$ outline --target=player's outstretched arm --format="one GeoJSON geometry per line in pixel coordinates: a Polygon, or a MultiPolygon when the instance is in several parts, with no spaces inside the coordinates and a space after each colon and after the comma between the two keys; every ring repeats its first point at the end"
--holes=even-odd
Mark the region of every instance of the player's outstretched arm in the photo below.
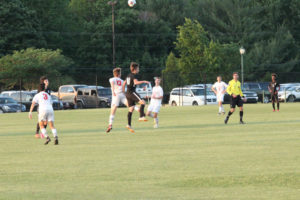
{"type": "Polygon", "coordinates": [[[144,83],[149,84],[151,82],[147,81],[139,81],[136,79],[134,79],[134,83],[135,85],[139,85],[144,83]]]}

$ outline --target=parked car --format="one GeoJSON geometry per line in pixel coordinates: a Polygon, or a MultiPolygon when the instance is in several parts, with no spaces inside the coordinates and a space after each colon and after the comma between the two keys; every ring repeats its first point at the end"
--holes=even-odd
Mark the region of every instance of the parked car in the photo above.
{"type": "Polygon", "coordinates": [[[283,101],[292,102],[299,100],[300,100],[300,86],[297,86],[293,87],[289,87],[279,91],[278,94],[279,101],[283,101]]]}
{"type": "Polygon", "coordinates": [[[267,103],[270,102],[270,98],[271,96],[269,91],[268,88],[262,88],[260,84],[256,82],[245,82],[243,86],[243,90],[255,92],[256,93],[258,97],[258,101],[263,103],[267,103]]]}
{"type": "MultiPolygon", "coordinates": [[[[248,100],[244,103],[257,103],[258,101],[258,96],[256,92],[248,91],[243,91],[244,97],[248,100]]],[[[229,104],[231,100],[231,96],[230,95],[226,93],[224,97],[224,102],[222,103],[226,104],[229,104]]]]}
{"type": "Polygon", "coordinates": [[[143,83],[144,84],[136,85],[136,91],[141,97],[143,99],[151,98],[152,92],[152,86],[149,82],[149,84],[143,83]]]}
{"type": "Polygon", "coordinates": [[[96,89],[96,87],[85,87],[83,88],[79,88],[77,92],[77,105],[79,109],[86,108],[95,108],[99,107],[101,108],[110,107],[111,103],[111,94],[112,96],[111,89],[109,88],[105,88],[101,87],[96,89]]]}
{"type": "Polygon", "coordinates": [[[26,108],[27,112],[30,108],[32,100],[35,94],[33,92],[27,91],[5,91],[1,93],[2,98],[3,97],[9,97],[13,99],[18,103],[22,104],[26,106],[26,108]]]}
{"type": "Polygon", "coordinates": [[[0,114],[5,113],[23,112],[27,111],[26,110],[26,106],[24,105],[22,105],[18,103],[14,99],[7,97],[0,97],[0,114]]]}
{"type": "Polygon", "coordinates": [[[86,85],[62,85],[61,87],[60,85],[58,92],[52,93],[51,94],[58,97],[59,100],[65,103],[66,106],[70,108],[76,108],[77,98],[77,92],[79,88],[83,88],[88,86],[86,85]]]}
{"type": "MultiPolygon", "coordinates": [[[[180,105],[184,105],[182,106],[189,105],[197,106],[200,105],[204,105],[205,103],[205,91],[204,89],[194,88],[189,88],[185,87],[187,88],[175,88],[171,91],[170,96],[169,105],[175,106],[180,105]]],[[[217,104],[217,100],[216,97],[213,92],[207,90],[206,99],[207,104],[217,104]]]]}

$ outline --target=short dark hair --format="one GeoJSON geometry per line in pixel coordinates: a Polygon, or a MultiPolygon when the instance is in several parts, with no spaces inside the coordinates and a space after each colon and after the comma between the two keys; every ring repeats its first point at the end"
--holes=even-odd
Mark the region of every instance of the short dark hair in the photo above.
{"type": "Polygon", "coordinates": [[[139,64],[135,62],[131,62],[130,67],[130,71],[132,72],[138,68],[139,68],[139,64]]]}
{"type": "Polygon", "coordinates": [[[277,78],[277,74],[276,73],[272,73],[272,77],[275,76],[273,77],[277,78]]]}
{"type": "Polygon", "coordinates": [[[39,86],[39,91],[45,91],[45,84],[43,83],[42,82],[39,86]]]}
{"type": "Polygon", "coordinates": [[[40,84],[44,83],[44,81],[48,79],[47,76],[41,76],[40,79],[40,84]]]}

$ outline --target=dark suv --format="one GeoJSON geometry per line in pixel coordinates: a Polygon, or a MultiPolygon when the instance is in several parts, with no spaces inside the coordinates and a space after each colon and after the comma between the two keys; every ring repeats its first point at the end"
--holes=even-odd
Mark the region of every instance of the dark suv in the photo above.
{"type": "Polygon", "coordinates": [[[270,92],[264,88],[258,83],[254,82],[245,82],[243,88],[243,89],[247,91],[251,91],[257,93],[258,98],[258,102],[267,103],[269,102],[271,97],[270,96],[270,92]]]}
{"type": "Polygon", "coordinates": [[[110,107],[111,103],[111,90],[110,88],[96,87],[88,87],[84,88],[79,88],[77,92],[77,108],[81,109],[84,108],[99,108],[97,107],[103,108],[110,107]]]}

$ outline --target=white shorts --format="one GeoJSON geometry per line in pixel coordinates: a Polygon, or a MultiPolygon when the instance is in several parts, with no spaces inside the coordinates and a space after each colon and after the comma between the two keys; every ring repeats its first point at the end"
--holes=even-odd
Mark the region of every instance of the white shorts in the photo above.
{"type": "Polygon", "coordinates": [[[217,102],[223,102],[224,100],[224,94],[217,94],[217,102]]]}
{"type": "Polygon", "coordinates": [[[40,113],[39,111],[38,118],[39,122],[43,121],[47,121],[50,122],[50,121],[54,122],[54,112],[52,111],[41,111],[40,113]]]}
{"type": "Polygon", "coordinates": [[[150,103],[147,110],[149,112],[159,113],[161,105],[161,104],[154,103],[150,103]]]}
{"type": "Polygon", "coordinates": [[[116,94],[116,96],[112,96],[112,100],[111,107],[116,106],[118,107],[120,104],[121,101],[124,105],[127,105],[127,101],[126,97],[124,93],[118,93],[120,94],[116,94]]]}

